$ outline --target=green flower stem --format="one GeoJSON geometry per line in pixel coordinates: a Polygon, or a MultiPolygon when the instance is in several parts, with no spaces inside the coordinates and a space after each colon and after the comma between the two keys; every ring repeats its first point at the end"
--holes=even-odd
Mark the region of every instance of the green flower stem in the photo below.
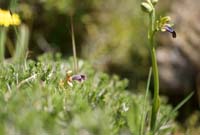
{"type": "Polygon", "coordinates": [[[153,75],[154,84],[153,99],[153,103],[152,107],[151,118],[150,127],[151,133],[153,133],[156,125],[157,116],[160,104],[159,95],[159,80],[158,69],[156,55],[156,51],[154,42],[155,28],[155,9],[153,9],[153,10],[150,14],[149,32],[148,38],[149,40],[151,56],[152,65],[153,75]]]}
{"type": "Polygon", "coordinates": [[[159,98],[159,83],[158,68],[156,58],[156,52],[154,46],[152,49],[151,47],[151,51],[152,67],[153,71],[154,85],[153,101],[152,109],[151,120],[151,131],[154,131],[156,123],[158,110],[159,110],[160,103],[159,98]]]}
{"type": "Polygon", "coordinates": [[[5,50],[5,46],[6,34],[7,29],[4,27],[0,27],[0,63],[4,61],[5,50]]]}

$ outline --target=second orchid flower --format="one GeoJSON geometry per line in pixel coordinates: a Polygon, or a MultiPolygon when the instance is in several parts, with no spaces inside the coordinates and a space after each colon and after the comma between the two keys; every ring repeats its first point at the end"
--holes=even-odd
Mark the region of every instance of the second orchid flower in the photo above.
{"type": "Polygon", "coordinates": [[[83,83],[86,79],[86,75],[82,74],[80,74],[72,75],[72,71],[70,69],[68,72],[67,70],[66,78],[67,84],[72,87],[73,87],[73,81],[78,81],[79,83],[83,83]]]}

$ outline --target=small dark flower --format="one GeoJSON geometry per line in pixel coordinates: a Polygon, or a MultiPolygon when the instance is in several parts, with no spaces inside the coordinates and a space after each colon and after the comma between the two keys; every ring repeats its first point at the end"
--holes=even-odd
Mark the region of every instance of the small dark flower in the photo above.
{"type": "Polygon", "coordinates": [[[167,24],[163,26],[162,31],[166,31],[170,33],[171,33],[173,38],[176,38],[176,33],[173,28],[169,25],[168,26],[167,24]]]}
{"type": "Polygon", "coordinates": [[[81,83],[85,81],[86,79],[86,75],[80,74],[75,75],[71,75],[72,73],[72,71],[67,71],[66,78],[66,80],[69,86],[73,87],[73,81],[77,81],[81,83]]]}
{"type": "Polygon", "coordinates": [[[86,78],[86,76],[84,75],[73,75],[72,78],[72,80],[77,80],[75,81],[83,82],[86,78]]]}

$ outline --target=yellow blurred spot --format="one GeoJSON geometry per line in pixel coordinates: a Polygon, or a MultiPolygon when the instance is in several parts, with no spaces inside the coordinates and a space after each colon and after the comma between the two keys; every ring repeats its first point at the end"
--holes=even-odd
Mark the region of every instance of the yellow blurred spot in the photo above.
{"type": "Polygon", "coordinates": [[[7,27],[11,25],[17,25],[21,24],[21,21],[19,15],[14,13],[12,14],[9,12],[11,11],[5,10],[0,9],[0,26],[4,26],[7,27]]]}
{"type": "Polygon", "coordinates": [[[63,87],[64,85],[64,81],[62,80],[59,81],[59,86],[63,87]]]}
{"type": "Polygon", "coordinates": [[[70,71],[69,69],[67,72],[67,75],[71,75],[72,73],[71,69],[70,71]]]}

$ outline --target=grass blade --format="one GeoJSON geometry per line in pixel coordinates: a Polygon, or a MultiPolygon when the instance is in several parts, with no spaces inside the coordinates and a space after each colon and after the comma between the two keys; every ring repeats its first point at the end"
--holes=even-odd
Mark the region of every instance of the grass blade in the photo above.
{"type": "Polygon", "coordinates": [[[177,111],[178,110],[193,96],[194,92],[192,92],[178,104],[167,116],[163,116],[159,123],[158,124],[158,125],[154,133],[159,131],[160,127],[165,123],[167,123],[170,119],[177,111]]]}
{"type": "Polygon", "coordinates": [[[7,29],[8,28],[2,27],[0,27],[0,62],[3,62],[4,61],[5,47],[6,35],[7,31],[6,33],[7,29]]]}
{"type": "Polygon", "coordinates": [[[74,30],[73,20],[73,16],[71,14],[70,19],[71,23],[70,21],[71,25],[71,26],[72,40],[73,54],[74,64],[74,72],[77,73],[78,71],[78,64],[77,60],[76,47],[75,41],[74,30]]]}
{"type": "Polygon", "coordinates": [[[151,79],[152,72],[152,68],[150,67],[148,76],[147,85],[146,89],[144,102],[142,110],[143,110],[143,112],[141,118],[141,124],[140,131],[140,135],[141,135],[145,134],[143,133],[145,120],[144,117],[145,117],[147,113],[147,108],[146,110],[147,106],[146,108],[147,101],[147,97],[149,92],[149,88],[151,79]]]}
{"type": "Polygon", "coordinates": [[[13,58],[14,62],[20,62],[24,61],[26,55],[27,47],[28,49],[29,35],[29,30],[27,26],[23,25],[22,25],[20,29],[20,31],[17,41],[16,50],[13,58]]]}

